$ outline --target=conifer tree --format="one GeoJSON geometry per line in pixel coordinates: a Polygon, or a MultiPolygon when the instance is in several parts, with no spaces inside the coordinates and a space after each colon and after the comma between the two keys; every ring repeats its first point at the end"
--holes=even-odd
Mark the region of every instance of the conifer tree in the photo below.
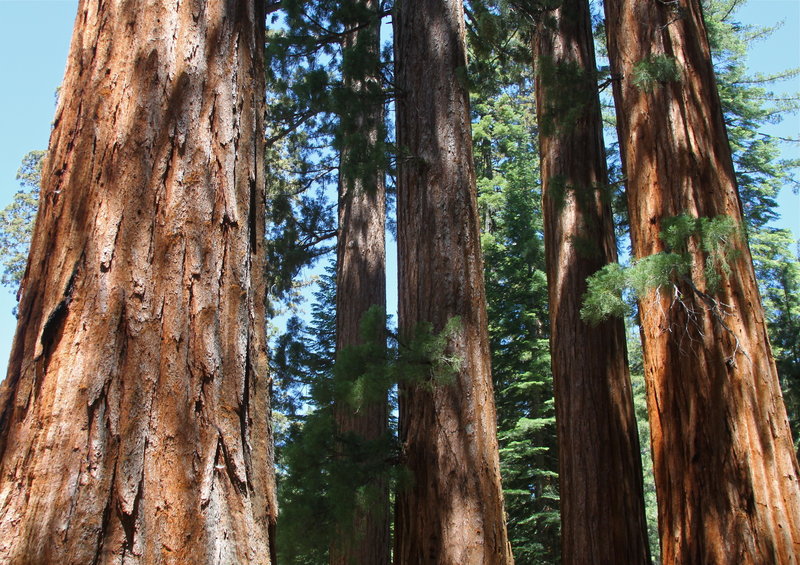
{"type": "Polygon", "coordinates": [[[21,292],[18,325],[7,376],[0,397],[0,561],[11,563],[271,563],[276,513],[269,422],[269,388],[264,319],[263,27],[264,2],[192,3],[81,1],[48,154],[42,169],[41,202],[21,292]]]}
{"type": "Polygon", "coordinates": [[[426,326],[436,332],[450,330],[444,353],[454,361],[453,374],[447,378],[436,378],[436,364],[431,366],[425,379],[400,383],[400,439],[410,484],[398,490],[395,523],[395,562],[399,564],[425,563],[456,564],[503,564],[513,562],[507,539],[500,481],[493,392],[491,380],[483,274],[474,170],[471,149],[469,101],[466,86],[466,53],[464,39],[464,17],[461,3],[450,0],[403,0],[395,5],[395,73],[397,89],[399,321],[400,347],[414,341],[426,326]]]}
{"type": "Polygon", "coordinates": [[[700,5],[696,0],[645,3],[626,0],[609,0],[605,3],[609,53],[613,72],[618,131],[627,188],[633,250],[639,260],[664,251],[682,257],[680,264],[651,260],[652,267],[666,267],[659,272],[643,270],[641,275],[660,279],[661,284],[641,285],[640,308],[656,486],[658,495],[662,559],[665,563],[696,562],[735,563],[789,563],[800,551],[800,495],[797,466],[748,247],[733,231],[715,232],[722,249],[710,246],[712,227],[741,225],[743,217],[700,5]]]}
{"type": "Polygon", "coordinates": [[[542,15],[535,31],[536,90],[551,331],[550,338],[559,447],[559,475],[561,508],[562,564],[615,563],[648,563],[650,559],[646,534],[640,454],[627,362],[624,323],[617,317],[592,326],[579,316],[587,278],[604,265],[617,261],[616,246],[607,186],[608,182],[589,6],[587,0],[563,0],[557,8],[542,15]]]}
{"type": "MultiPolygon", "coordinates": [[[[385,145],[383,138],[384,98],[381,73],[379,4],[376,0],[352,1],[346,14],[342,62],[343,99],[341,106],[338,144],[340,145],[337,259],[336,308],[337,350],[342,378],[353,384],[365,379],[364,372],[370,365],[368,358],[355,362],[343,358],[355,354],[354,347],[373,341],[380,351],[382,341],[385,349],[386,335],[380,328],[377,335],[361,335],[370,309],[384,313],[386,308],[385,229],[385,185],[383,168],[385,145]]],[[[388,479],[379,471],[369,483],[358,487],[361,492],[369,491],[354,510],[352,522],[342,524],[332,542],[330,563],[336,565],[355,563],[388,565],[390,560],[388,479]]],[[[339,444],[339,456],[346,457],[348,452],[358,457],[354,464],[367,464],[374,457],[369,442],[384,441],[388,434],[388,402],[387,391],[383,382],[362,382],[370,390],[357,400],[343,395],[334,399],[335,435],[339,444]],[[346,449],[354,442],[362,446],[360,450],[346,449]]]]}

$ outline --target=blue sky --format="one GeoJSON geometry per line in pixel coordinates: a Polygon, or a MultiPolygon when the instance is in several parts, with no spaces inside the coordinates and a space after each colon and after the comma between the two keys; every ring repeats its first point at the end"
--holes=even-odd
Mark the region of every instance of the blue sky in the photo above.
{"type": "MultiPolygon", "coordinates": [[[[19,188],[15,175],[23,156],[30,150],[46,149],[54,111],[55,91],[62,78],[78,0],[0,0],[0,76],[4,77],[0,90],[0,208],[5,207],[19,188]]],[[[738,14],[739,21],[750,24],[771,25],[783,20],[784,24],[771,38],[752,49],[749,61],[752,71],[767,73],[800,66],[800,0],[752,0],[738,14]]],[[[5,368],[16,323],[11,313],[16,299],[7,290],[0,288],[0,365],[5,368]]],[[[779,200],[783,218],[779,225],[792,228],[796,237],[800,237],[800,196],[784,190],[779,200]]],[[[782,124],[769,129],[771,133],[785,137],[800,137],[800,115],[787,118],[782,124]]],[[[774,91],[800,91],[800,77],[774,87],[774,91]]],[[[784,149],[784,157],[800,158],[800,148],[796,145],[784,149]]],[[[1,369],[0,380],[6,371],[1,369]]]]}

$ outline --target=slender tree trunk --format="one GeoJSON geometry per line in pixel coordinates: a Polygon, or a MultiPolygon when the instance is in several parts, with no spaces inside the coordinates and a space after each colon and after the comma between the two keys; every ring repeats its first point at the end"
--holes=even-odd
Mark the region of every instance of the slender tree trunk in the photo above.
{"type": "Polygon", "coordinates": [[[429,563],[459,565],[512,563],[506,532],[500,479],[495,414],[488,346],[487,321],[472,152],[468,93],[464,84],[466,68],[462,3],[452,0],[402,0],[396,4],[395,22],[397,101],[397,132],[399,149],[398,206],[399,315],[401,340],[407,343],[425,322],[431,324],[434,332],[440,332],[454,316],[459,318],[458,330],[448,340],[446,354],[460,359],[452,380],[438,380],[433,376],[403,383],[400,390],[400,434],[407,468],[411,472],[410,484],[397,493],[395,562],[401,564],[429,563]]]}
{"type": "MultiPolygon", "coordinates": [[[[748,248],[742,240],[732,243],[741,254],[713,297],[700,293],[707,290],[703,276],[706,254],[692,245],[692,281],[640,297],[640,307],[663,563],[796,564],[800,553],[800,496],[797,465],[748,248]]],[[[637,259],[665,250],[660,234],[663,219],[685,213],[701,218],[726,215],[741,223],[742,213],[699,1],[664,2],[606,0],[609,51],[614,73],[619,135],[627,184],[633,248],[637,259]],[[660,81],[642,82],[646,69],[670,61],[676,64],[680,77],[659,76],[660,81]]]]}
{"type": "MultiPolygon", "coordinates": [[[[357,7],[364,10],[362,16],[350,26],[351,32],[345,36],[343,75],[345,86],[350,92],[352,104],[342,119],[342,147],[340,157],[339,208],[339,229],[337,247],[337,353],[351,346],[362,344],[361,324],[368,309],[376,306],[386,312],[385,237],[385,184],[383,167],[376,154],[381,150],[384,110],[380,70],[380,18],[377,14],[379,7],[377,0],[358,1],[357,7]]],[[[372,492],[367,506],[356,506],[352,522],[341,529],[331,548],[330,561],[332,565],[350,565],[355,564],[388,565],[390,558],[389,503],[387,477],[379,472],[367,486],[372,492]]],[[[365,442],[365,460],[352,461],[357,465],[372,467],[370,443],[380,442],[388,434],[388,397],[380,398],[356,409],[339,397],[334,408],[338,436],[347,442],[353,434],[359,442],[365,442]]],[[[385,344],[386,336],[382,330],[379,335],[369,337],[385,344]]]]}
{"type": "Polygon", "coordinates": [[[590,13],[587,0],[564,0],[559,8],[546,15],[537,27],[534,44],[537,72],[536,96],[539,130],[552,357],[559,450],[559,471],[562,535],[562,562],[566,565],[600,563],[650,563],[645,517],[640,452],[627,361],[624,323],[618,318],[593,326],[581,320],[580,310],[588,276],[617,259],[612,217],[607,193],[608,184],[590,13]]]}
{"type": "Polygon", "coordinates": [[[271,563],[275,504],[264,315],[263,6],[260,0],[219,2],[80,1],[67,68],[43,174],[41,200],[19,310],[19,323],[0,403],[0,562],[13,564],[212,563],[216,564],[271,563]]]}

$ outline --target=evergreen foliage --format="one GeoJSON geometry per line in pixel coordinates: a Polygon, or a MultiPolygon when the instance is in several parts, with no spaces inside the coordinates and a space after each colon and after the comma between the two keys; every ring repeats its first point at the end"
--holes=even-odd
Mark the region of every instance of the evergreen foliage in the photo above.
{"type": "Polygon", "coordinates": [[[680,78],[680,70],[677,62],[674,57],[662,54],[653,55],[644,60],[638,62],[634,67],[633,83],[639,88],[647,92],[652,91],[657,83],[677,82],[680,78]]]}
{"type": "Polygon", "coordinates": [[[279,502],[282,520],[278,533],[278,551],[282,562],[298,564],[327,563],[330,544],[338,536],[360,534],[348,531],[356,508],[369,510],[378,500],[379,493],[372,489],[376,476],[385,475],[395,490],[409,484],[410,477],[404,468],[396,435],[397,419],[392,415],[389,435],[370,441],[353,434],[338,434],[335,422],[336,407],[357,411],[368,404],[389,396],[391,408],[396,407],[395,388],[400,380],[425,387],[447,386],[452,383],[462,360],[449,352],[448,344],[463,329],[460,319],[452,318],[439,333],[433,332],[430,324],[421,324],[411,336],[398,342],[394,333],[387,330],[386,314],[377,306],[367,310],[361,321],[362,344],[345,348],[337,353],[335,346],[335,267],[332,262],[320,278],[311,308],[312,316],[308,325],[295,315],[287,324],[287,331],[276,339],[272,363],[276,394],[273,403],[279,502]],[[386,334],[391,337],[392,348],[386,345],[386,334]]]}
{"type": "Polygon", "coordinates": [[[587,288],[581,313],[583,319],[592,323],[597,323],[611,316],[631,316],[633,312],[628,301],[623,298],[625,290],[632,292],[631,298],[637,298],[652,290],[660,290],[689,281],[694,289],[700,283],[708,294],[718,289],[724,277],[730,274],[730,265],[738,256],[732,242],[738,235],[739,229],[735,222],[725,215],[714,218],[698,218],[683,214],[662,220],[662,231],[660,236],[667,250],[635,261],[629,266],[623,267],[616,263],[607,265],[587,280],[587,288]],[[706,258],[703,268],[703,281],[692,281],[693,263],[690,248],[702,250],[706,258]]]}
{"type": "Polygon", "coordinates": [[[4,268],[0,281],[5,286],[16,292],[20,284],[25,271],[34,222],[38,208],[42,162],[45,155],[45,151],[31,151],[24,156],[16,176],[22,188],[14,196],[13,201],[0,212],[0,254],[4,268]]]}
{"type": "Polygon", "coordinates": [[[275,402],[276,458],[278,465],[278,496],[283,519],[278,535],[278,548],[281,561],[298,564],[326,563],[330,544],[351,522],[355,508],[369,509],[378,494],[369,490],[376,476],[383,474],[391,476],[396,472],[397,451],[396,439],[391,435],[370,441],[352,434],[337,434],[334,413],[337,406],[348,406],[357,410],[365,404],[387,396],[394,376],[389,361],[392,354],[385,346],[385,314],[377,308],[367,312],[362,321],[361,330],[364,343],[335,353],[335,267],[329,266],[327,273],[320,278],[312,309],[312,319],[306,327],[296,316],[288,323],[287,332],[278,338],[272,364],[274,376],[282,392],[275,402]]]}

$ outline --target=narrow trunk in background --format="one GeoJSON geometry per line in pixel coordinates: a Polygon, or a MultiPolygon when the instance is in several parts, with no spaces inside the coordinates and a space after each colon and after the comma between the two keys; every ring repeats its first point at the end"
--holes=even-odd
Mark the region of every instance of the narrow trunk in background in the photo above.
{"type": "Polygon", "coordinates": [[[19,306],[19,322],[0,405],[0,562],[19,564],[271,563],[275,503],[265,331],[263,137],[263,2],[81,1],[42,179],[41,202],[19,306]]]}
{"type": "Polygon", "coordinates": [[[579,317],[588,277],[617,258],[609,194],[591,22],[587,0],[564,0],[559,8],[546,14],[536,27],[534,53],[537,69],[536,97],[539,131],[545,238],[551,329],[551,362],[553,370],[559,450],[559,486],[561,511],[562,559],[563,565],[601,563],[650,564],[644,507],[640,453],[627,361],[624,322],[617,318],[592,326],[579,317]]]}
{"type": "MultiPolygon", "coordinates": [[[[344,40],[343,81],[352,102],[342,117],[338,215],[336,319],[337,353],[363,343],[360,327],[366,313],[373,306],[386,310],[385,247],[385,184],[383,167],[377,155],[382,139],[384,107],[380,70],[380,28],[379,3],[375,0],[356,0],[361,17],[350,25],[344,40]]],[[[390,561],[388,477],[379,472],[368,485],[371,495],[367,506],[356,505],[351,523],[343,524],[331,547],[330,560],[331,565],[369,564],[387,565],[390,561]]],[[[359,407],[350,406],[345,399],[337,398],[334,407],[337,436],[347,443],[353,435],[358,442],[366,442],[365,460],[350,461],[354,465],[374,466],[370,443],[379,442],[388,434],[388,397],[384,395],[359,407]]],[[[381,327],[379,334],[365,337],[386,344],[386,336],[381,327]]]]}
{"type": "Polygon", "coordinates": [[[457,328],[448,339],[445,354],[459,359],[454,375],[437,379],[429,370],[425,376],[400,383],[400,437],[410,480],[397,491],[394,559],[397,564],[495,565],[512,563],[505,526],[488,343],[485,295],[472,153],[462,4],[455,0],[400,0],[395,7],[395,51],[397,94],[399,316],[401,348],[420,332],[420,324],[430,323],[434,332],[440,332],[457,316],[457,328]]]}
{"type": "MultiPolygon", "coordinates": [[[[702,295],[687,282],[640,297],[640,309],[663,563],[796,564],[800,553],[800,496],[797,465],[747,243],[731,242],[740,255],[714,295],[702,295]]],[[[633,252],[638,259],[664,250],[662,221],[682,213],[709,218],[725,215],[741,223],[742,213],[699,1],[653,2],[606,0],[608,44],[614,75],[619,137],[627,185],[633,252]]],[[[707,254],[692,245],[692,280],[699,291],[707,290],[703,272],[707,254]]]]}

